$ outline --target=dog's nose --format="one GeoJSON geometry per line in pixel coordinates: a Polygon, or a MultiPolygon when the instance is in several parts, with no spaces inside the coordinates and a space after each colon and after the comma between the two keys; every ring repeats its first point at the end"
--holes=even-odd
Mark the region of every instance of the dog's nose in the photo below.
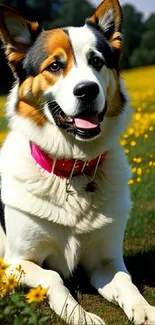
{"type": "Polygon", "coordinates": [[[74,95],[79,99],[83,101],[88,102],[93,101],[97,96],[99,92],[99,87],[97,83],[89,81],[90,82],[86,81],[88,82],[81,82],[76,85],[73,91],[74,95]]]}

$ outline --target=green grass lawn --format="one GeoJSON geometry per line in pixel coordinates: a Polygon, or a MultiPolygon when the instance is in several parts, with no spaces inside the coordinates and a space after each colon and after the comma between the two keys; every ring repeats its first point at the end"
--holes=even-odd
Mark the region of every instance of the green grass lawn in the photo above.
{"type": "MultiPolygon", "coordinates": [[[[153,124],[147,124],[149,128],[137,136],[133,133],[127,137],[128,141],[125,145],[125,150],[128,151],[128,159],[133,168],[136,168],[136,172],[133,173],[133,184],[130,185],[131,191],[131,195],[133,202],[133,207],[131,213],[131,217],[128,223],[125,235],[124,246],[124,256],[126,264],[133,277],[133,280],[149,302],[155,306],[155,133],[152,129],[155,125],[153,113],[153,107],[155,107],[155,97],[141,98],[141,104],[138,103],[138,98],[132,105],[136,114],[136,110],[142,103],[143,109],[139,109],[140,113],[139,122],[139,127],[146,119],[145,124],[151,115],[153,124]],[[137,172],[137,168],[139,168],[140,179],[137,181],[138,176],[137,172]],[[140,162],[135,162],[135,157],[140,157],[140,162]],[[136,145],[131,146],[131,142],[136,140],[136,145]]],[[[107,324],[108,325],[129,325],[130,323],[120,308],[107,302],[94,291],[89,284],[88,280],[80,269],[67,284],[74,295],[86,310],[93,312],[104,318],[107,324]]],[[[5,97],[0,97],[0,110],[1,114],[0,125],[1,134],[4,135],[0,139],[1,142],[5,134],[6,122],[3,116],[3,108],[5,100],[5,97]]],[[[45,314],[53,313],[49,309],[46,303],[45,303],[38,308],[45,314]]],[[[64,323],[53,318],[48,324],[62,324],[64,323]]],[[[133,88],[131,94],[136,96],[133,88]]],[[[8,325],[14,324],[11,319],[8,325]]],[[[136,118],[138,119],[138,114],[136,118]]]]}

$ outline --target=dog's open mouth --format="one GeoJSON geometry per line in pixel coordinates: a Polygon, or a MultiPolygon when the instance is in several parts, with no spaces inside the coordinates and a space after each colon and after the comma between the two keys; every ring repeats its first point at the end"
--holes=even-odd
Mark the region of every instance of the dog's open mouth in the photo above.
{"type": "Polygon", "coordinates": [[[100,124],[100,123],[103,119],[103,113],[99,114],[93,110],[89,111],[87,110],[80,114],[76,116],[72,117],[73,116],[68,116],[64,113],[60,107],[55,111],[52,106],[53,105],[49,104],[49,108],[51,112],[57,126],[61,128],[66,130],[67,132],[79,137],[79,138],[87,140],[92,139],[99,135],[101,131],[100,124]]]}
{"type": "Polygon", "coordinates": [[[80,114],[75,117],[69,117],[63,114],[63,117],[61,113],[60,112],[59,117],[60,121],[63,122],[63,127],[66,122],[67,124],[68,127],[69,125],[68,132],[73,133],[81,138],[86,139],[90,139],[96,137],[101,131],[100,126],[99,117],[98,113],[94,112],[88,113],[89,112],[85,112],[81,114],[80,114]]]}

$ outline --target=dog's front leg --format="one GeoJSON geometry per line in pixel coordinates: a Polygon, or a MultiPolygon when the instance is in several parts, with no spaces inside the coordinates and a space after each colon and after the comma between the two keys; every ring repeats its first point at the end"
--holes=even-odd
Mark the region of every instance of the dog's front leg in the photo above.
{"type": "Polygon", "coordinates": [[[24,274],[21,276],[20,281],[21,284],[31,287],[36,287],[40,285],[45,288],[48,288],[48,293],[47,293],[50,306],[61,318],[65,320],[66,323],[71,324],[78,325],[76,324],[85,325],[105,325],[104,321],[100,318],[94,314],[86,312],[77,302],[72,296],[69,291],[64,285],[62,280],[60,276],[56,271],[46,270],[34,263],[29,261],[23,261],[19,260],[14,268],[12,264],[7,272],[17,272],[16,268],[17,264],[21,265],[24,274]]]}
{"type": "Polygon", "coordinates": [[[139,325],[145,324],[146,325],[155,325],[155,307],[151,306],[144,298],[140,293],[136,286],[132,283],[131,278],[126,269],[123,260],[111,260],[105,264],[102,268],[94,270],[91,277],[91,284],[98,290],[99,294],[111,302],[118,304],[123,309],[130,320],[134,321],[134,324],[139,325]]]}

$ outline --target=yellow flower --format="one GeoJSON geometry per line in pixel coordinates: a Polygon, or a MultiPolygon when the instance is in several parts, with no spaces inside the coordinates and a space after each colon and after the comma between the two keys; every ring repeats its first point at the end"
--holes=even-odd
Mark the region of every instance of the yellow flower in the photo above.
{"type": "Polygon", "coordinates": [[[148,134],[144,134],[144,138],[147,139],[148,138],[148,134]]]}
{"type": "Polygon", "coordinates": [[[14,274],[10,274],[7,278],[6,285],[8,293],[9,292],[15,289],[18,285],[18,280],[14,274]]]}
{"type": "Polygon", "coordinates": [[[1,298],[5,296],[7,293],[7,287],[6,282],[2,282],[0,285],[0,296],[1,298]]]}
{"type": "Polygon", "coordinates": [[[120,144],[123,146],[125,146],[127,143],[128,142],[124,139],[120,141],[120,144]]]}
{"type": "Polygon", "coordinates": [[[2,280],[5,275],[5,270],[1,269],[0,270],[0,285],[2,281],[2,280]]]}
{"type": "Polygon", "coordinates": [[[143,169],[139,168],[137,170],[137,175],[140,175],[138,176],[142,175],[142,170],[143,169]]]}
{"type": "Polygon", "coordinates": [[[135,146],[136,145],[136,141],[131,141],[130,144],[131,146],[135,146]]]}
{"type": "Polygon", "coordinates": [[[128,131],[130,136],[131,135],[134,133],[134,129],[131,127],[131,129],[130,127],[128,131]]]}
{"type": "Polygon", "coordinates": [[[149,128],[149,132],[150,130],[152,132],[154,129],[153,125],[152,127],[151,125],[149,128]]]}
{"type": "Polygon", "coordinates": [[[142,158],[137,158],[137,163],[141,163],[142,162],[142,158]]]}
{"type": "Polygon", "coordinates": [[[21,265],[18,265],[16,268],[16,269],[20,274],[21,275],[25,275],[26,274],[24,270],[23,270],[21,265]]]}
{"type": "Polygon", "coordinates": [[[132,180],[131,178],[128,182],[129,185],[132,185],[134,182],[133,178],[132,180]]]}
{"type": "Polygon", "coordinates": [[[137,182],[141,182],[141,178],[139,176],[137,179],[137,182]]]}
{"type": "Polygon", "coordinates": [[[5,272],[6,270],[10,265],[5,263],[3,258],[0,258],[0,271],[4,272],[3,271],[5,272]]]}
{"type": "Polygon", "coordinates": [[[152,165],[153,167],[153,162],[151,160],[149,163],[150,168],[152,165]]]}
{"type": "Polygon", "coordinates": [[[124,151],[127,155],[129,153],[129,149],[125,149],[124,151]]]}
{"type": "Polygon", "coordinates": [[[21,272],[22,271],[22,267],[20,263],[16,268],[17,271],[21,272]]]}
{"type": "Polygon", "coordinates": [[[47,297],[47,289],[43,288],[41,288],[43,287],[39,285],[37,288],[30,289],[28,293],[25,295],[26,297],[27,302],[29,303],[36,302],[40,302],[46,299],[47,297]]]}
{"type": "Polygon", "coordinates": [[[133,166],[132,171],[134,174],[137,170],[137,168],[135,167],[134,168],[133,166]]]}
{"type": "Polygon", "coordinates": [[[135,116],[135,120],[138,121],[141,119],[141,114],[140,113],[136,113],[135,116]]]}

